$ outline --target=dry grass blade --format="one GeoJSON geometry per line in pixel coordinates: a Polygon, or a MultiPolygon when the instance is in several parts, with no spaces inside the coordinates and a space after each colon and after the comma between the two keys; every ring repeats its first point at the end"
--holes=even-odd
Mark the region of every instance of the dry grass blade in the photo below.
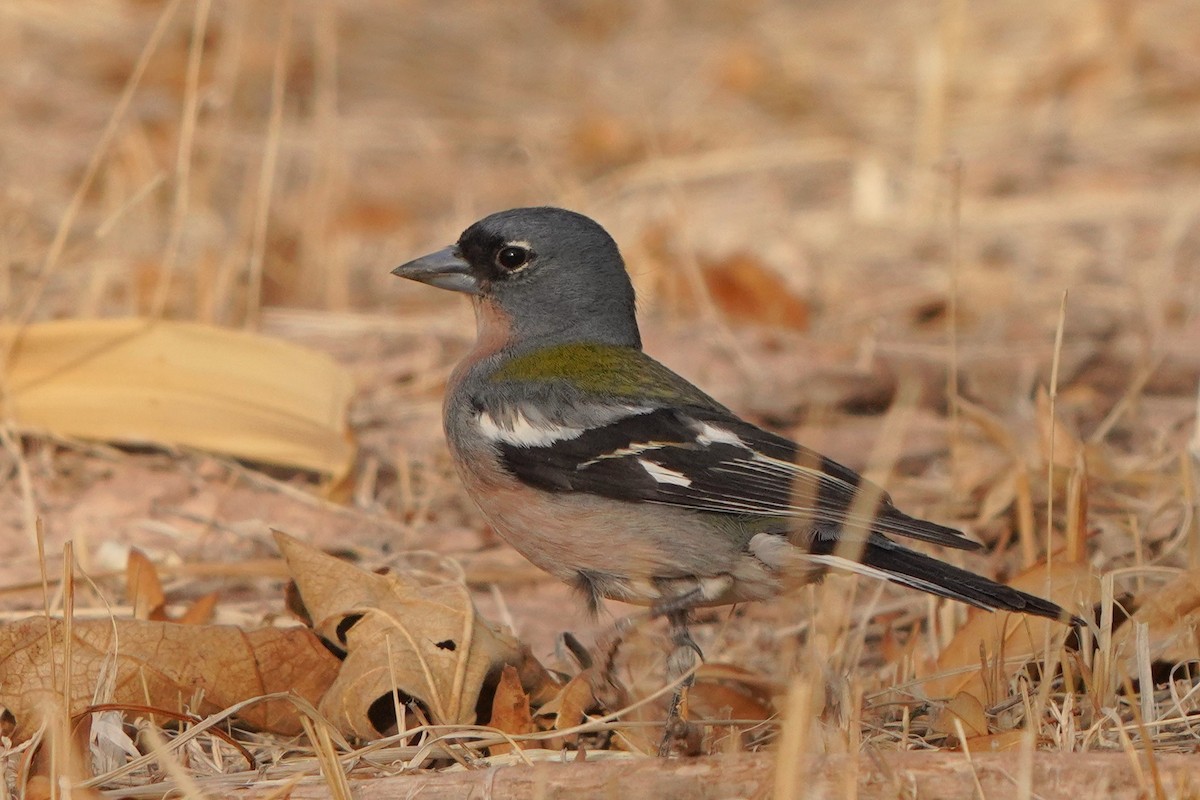
{"type": "Polygon", "coordinates": [[[163,769],[175,782],[177,791],[185,798],[189,800],[204,800],[205,795],[194,780],[191,773],[174,755],[167,747],[167,743],[161,733],[152,726],[143,729],[143,734],[150,746],[151,753],[163,769]]]}
{"type": "Polygon", "coordinates": [[[330,734],[330,726],[326,722],[302,717],[302,722],[309,741],[313,744],[322,775],[331,797],[335,800],[350,800],[353,796],[346,773],[339,759],[330,734]]]}
{"type": "Polygon", "coordinates": [[[812,727],[816,724],[813,693],[814,683],[805,675],[798,675],[790,684],[785,705],[785,722],[782,729],[776,765],[774,796],[783,800],[793,800],[804,796],[804,787],[807,776],[807,754],[811,752],[812,727]]]}

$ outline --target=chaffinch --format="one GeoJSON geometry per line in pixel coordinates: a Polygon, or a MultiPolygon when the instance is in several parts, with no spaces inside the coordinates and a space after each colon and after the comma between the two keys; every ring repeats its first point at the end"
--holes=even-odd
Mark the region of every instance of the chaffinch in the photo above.
{"type": "Polygon", "coordinates": [[[545,207],[498,212],[469,226],[454,245],[394,269],[395,275],[472,296],[478,327],[477,344],[450,377],[444,407],[445,432],[455,465],[468,492],[497,532],[533,563],[577,588],[594,611],[602,597],[642,604],[669,618],[676,645],[699,653],[686,628],[689,609],[765,598],[818,578],[831,566],[881,578],[989,610],[1018,611],[1065,621],[1071,618],[1057,605],[902,546],[891,535],[964,550],[980,548],[957,530],[905,515],[884,492],[845,466],[746,421],[642,351],[632,286],[616,243],[598,223],[571,211],[545,207]]]}

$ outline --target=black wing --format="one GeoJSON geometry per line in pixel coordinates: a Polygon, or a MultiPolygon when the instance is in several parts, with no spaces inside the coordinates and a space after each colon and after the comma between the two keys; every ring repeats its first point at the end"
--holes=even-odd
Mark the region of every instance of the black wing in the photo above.
{"type": "Polygon", "coordinates": [[[710,513],[779,519],[784,530],[787,523],[811,525],[815,537],[834,538],[846,524],[881,533],[894,534],[959,549],[977,549],[979,545],[964,538],[960,531],[908,516],[897,510],[886,494],[843,465],[736,418],[707,409],[660,408],[651,410],[634,409],[625,417],[542,444],[497,441],[501,457],[507,468],[525,483],[553,492],[587,492],[619,500],[661,503],[710,513]],[[880,498],[873,514],[870,509],[855,509],[855,502],[866,487],[880,498]]]}

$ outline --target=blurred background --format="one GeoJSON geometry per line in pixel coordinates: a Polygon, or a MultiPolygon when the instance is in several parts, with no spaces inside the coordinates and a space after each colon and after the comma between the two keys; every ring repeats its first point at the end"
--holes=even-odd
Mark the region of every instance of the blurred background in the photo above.
{"type": "MultiPolygon", "coordinates": [[[[620,242],[639,291],[649,350],[742,413],[863,468],[901,381],[918,382],[918,410],[890,485],[905,509],[966,527],[996,549],[990,572],[1002,577],[1041,558],[1046,513],[1058,513],[1054,538],[1067,527],[1069,479],[1090,451],[1088,553],[1096,566],[1182,558],[1193,502],[1179,459],[1193,424],[1200,329],[1200,8],[1193,0],[948,0],[899,3],[756,0],[538,0],[437,2],[174,0],[7,0],[0,8],[0,301],[5,322],[134,315],[201,321],[279,336],[333,354],[358,380],[350,424],[362,450],[338,511],[304,502],[195,456],[37,449],[26,491],[9,480],[0,512],[11,531],[27,524],[17,509],[34,496],[51,542],[119,540],[188,559],[273,554],[266,527],[362,548],[434,547],[466,558],[479,586],[506,585],[503,597],[482,589],[479,602],[546,648],[553,631],[585,619],[539,620],[547,593],[562,593],[497,544],[461,495],[446,462],[437,411],[446,374],[474,336],[465,302],[389,276],[392,266],[451,242],[473,220],[504,207],[554,203],[595,216],[620,242]],[[1061,325],[1057,423],[1070,436],[1050,458],[1042,404],[1061,325]],[[1049,460],[1063,466],[1062,481],[1045,480],[1049,460]]],[[[8,564],[36,576],[32,550],[8,564]]]]}
{"type": "Polygon", "coordinates": [[[954,224],[961,226],[957,257],[963,280],[989,283],[981,303],[965,295],[963,313],[980,325],[1058,307],[1062,287],[1084,288],[1077,301],[1140,316],[1139,325],[1171,324],[1194,313],[1200,132],[1200,9],[1192,2],[1105,0],[784,3],[761,0],[561,2],[172,2],[103,0],[85,5],[15,0],[0,10],[4,251],[3,305],[35,316],[154,313],[240,325],[267,307],[391,312],[400,304],[449,302],[390,279],[386,268],[428,247],[452,241],[466,224],[497,209],[528,204],[566,205],[598,218],[622,242],[650,312],[697,313],[671,276],[743,256],[772,273],[800,300],[787,323],[848,336],[889,329],[947,292],[954,224]]]}

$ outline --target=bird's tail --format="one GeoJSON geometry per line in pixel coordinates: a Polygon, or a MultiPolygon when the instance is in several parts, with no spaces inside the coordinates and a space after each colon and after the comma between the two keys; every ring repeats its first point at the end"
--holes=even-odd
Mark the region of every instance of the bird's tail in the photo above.
{"type": "Polygon", "coordinates": [[[862,552],[861,563],[888,580],[984,609],[1026,613],[1075,625],[1082,624],[1082,620],[1070,614],[1057,604],[956,567],[879,537],[870,541],[862,552]]]}

